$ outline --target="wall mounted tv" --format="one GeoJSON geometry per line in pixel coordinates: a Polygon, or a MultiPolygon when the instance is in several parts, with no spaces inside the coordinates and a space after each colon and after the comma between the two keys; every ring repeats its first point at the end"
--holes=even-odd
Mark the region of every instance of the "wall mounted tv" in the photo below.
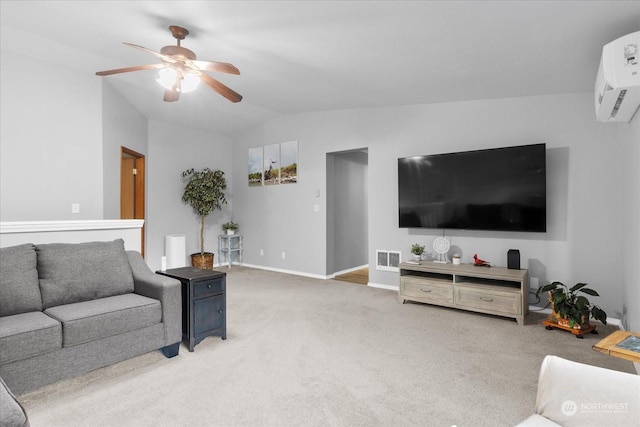
{"type": "Polygon", "coordinates": [[[546,232],[546,154],[545,143],[519,146],[443,154],[398,158],[399,211],[399,228],[422,228],[488,230],[527,232],[546,232]]]}

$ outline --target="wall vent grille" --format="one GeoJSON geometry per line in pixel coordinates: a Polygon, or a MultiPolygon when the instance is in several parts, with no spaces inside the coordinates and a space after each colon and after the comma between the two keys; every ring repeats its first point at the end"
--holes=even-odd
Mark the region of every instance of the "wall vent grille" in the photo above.
{"type": "Polygon", "coordinates": [[[388,271],[399,272],[399,266],[401,254],[400,251],[376,250],[376,269],[379,270],[388,271]]]}

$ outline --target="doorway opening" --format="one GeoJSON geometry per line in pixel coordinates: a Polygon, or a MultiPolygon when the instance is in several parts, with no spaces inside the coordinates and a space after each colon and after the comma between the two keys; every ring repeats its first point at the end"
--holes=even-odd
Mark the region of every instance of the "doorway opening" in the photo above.
{"type": "Polygon", "coordinates": [[[326,250],[327,268],[326,275],[335,277],[359,271],[359,280],[368,280],[368,148],[327,153],[326,164],[327,190],[327,246],[326,250]],[[362,277],[365,272],[367,277],[362,277]]]}
{"type": "MultiPolygon", "coordinates": [[[[145,156],[125,147],[121,147],[120,210],[120,219],[145,219],[145,156]]],[[[145,239],[145,225],[142,226],[141,233],[141,253],[144,257],[145,239]]]]}

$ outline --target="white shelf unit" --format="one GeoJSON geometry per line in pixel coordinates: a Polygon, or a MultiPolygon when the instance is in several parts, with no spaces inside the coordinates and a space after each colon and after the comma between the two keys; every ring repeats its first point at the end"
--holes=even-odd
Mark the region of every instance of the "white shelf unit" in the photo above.
{"type": "Polygon", "coordinates": [[[226,234],[218,236],[218,245],[219,263],[220,265],[227,264],[230,269],[233,264],[242,264],[243,244],[243,236],[234,234],[230,235],[226,234]]]}

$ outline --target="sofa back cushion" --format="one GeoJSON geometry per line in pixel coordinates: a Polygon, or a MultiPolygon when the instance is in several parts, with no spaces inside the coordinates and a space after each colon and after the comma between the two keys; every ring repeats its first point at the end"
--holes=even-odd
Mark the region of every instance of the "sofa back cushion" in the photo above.
{"type": "Polygon", "coordinates": [[[36,246],[38,272],[43,304],[44,309],[51,307],[133,292],[134,288],[133,276],[124,247],[124,242],[121,238],[110,242],[93,242],[74,244],[45,244],[36,246]]]}
{"type": "Polygon", "coordinates": [[[0,316],[7,316],[34,311],[42,311],[42,301],[39,287],[35,247],[31,244],[24,244],[0,249],[0,316]]]}

